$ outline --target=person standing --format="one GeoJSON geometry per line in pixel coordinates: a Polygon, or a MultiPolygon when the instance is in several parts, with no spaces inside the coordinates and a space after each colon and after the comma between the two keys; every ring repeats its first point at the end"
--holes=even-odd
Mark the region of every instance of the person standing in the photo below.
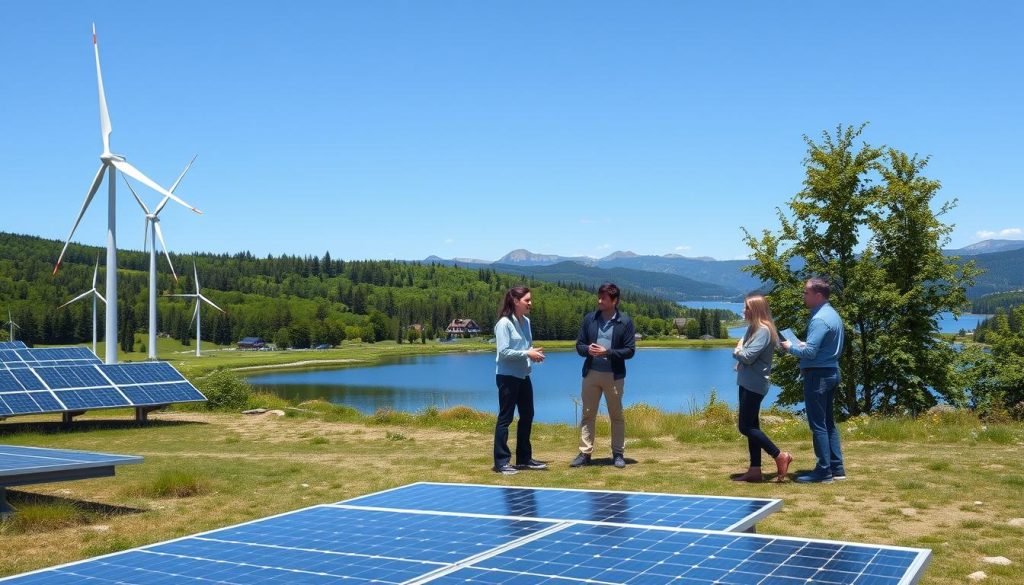
{"type": "Polygon", "coordinates": [[[811,311],[807,332],[807,339],[794,345],[787,341],[780,343],[784,350],[799,358],[807,419],[812,435],[813,448],[817,459],[815,468],[811,473],[797,477],[796,481],[802,483],[824,483],[846,479],[839,434],[834,419],[834,397],[840,380],[839,357],[842,350],[844,337],[844,326],[841,318],[830,304],[830,284],[822,278],[815,277],[806,281],[803,292],[804,305],[811,311]]]}
{"type": "Polygon", "coordinates": [[[498,391],[499,410],[495,429],[493,452],[495,472],[510,475],[517,473],[517,468],[536,469],[545,469],[548,465],[533,458],[530,436],[534,412],[533,389],[530,378],[531,362],[542,362],[545,358],[543,349],[532,347],[532,332],[528,315],[532,306],[532,297],[529,288],[520,285],[511,288],[506,292],[494,329],[496,344],[496,383],[498,391]],[[519,414],[516,438],[516,466],[511,465],[511,452],[508,445],[509,428],[517,409],[519,414]]]}
{"type": "Polygon", "coordinates": [[[571,468],[590,464],[593,450],[597,413],[603,394],[611,423],[611,439],[612,461],[616,468],[624,468],[625,423],[622,403],[626,370],[624,362],[635,355],[635,329],[632,321],[628,315],[618,310],[620,291],[618,287],[610,282],[600,285],[597,295],[597,310],[586,315],[582,322],[576,345],[577,353],[585,359],[582,371],[583,377],[581,393],[583,408],[581,422],[579,453],[571,463],[571,468]]]}
{"type": "Polygon", "coordinates": [[[777,468],[776,482],[783,482],[793,457],[790,453],[781,451],[760,428],[759,417],[762,402],[768,390],[774,351],[780,340],[766,299],[761,294],[751,294],[745,298],[743,316],[748,325],[746,332],[738,342],[732,354],[736,360],[737,382],[739,389],[739,409],[738,424],[739,432],[747,438],[750,464],[746,472],[731,479],[735,481],[758,482],[763,480],[761,469],[761,450],[767,452],[775,461],[777,468]]]}

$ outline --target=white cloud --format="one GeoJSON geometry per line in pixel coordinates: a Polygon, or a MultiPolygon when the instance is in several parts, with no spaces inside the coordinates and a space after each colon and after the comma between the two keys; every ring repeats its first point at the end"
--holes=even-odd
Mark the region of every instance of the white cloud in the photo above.
{"type": "Polygon", "coordinates": [[[692,247],[688,245],[679,245],[674,248],[675,251],[680,252],[689,251],[693,248],[692,247]]]}
{"type": "Polygon", "coordinates": [[[1006,238],[1014,239],[1015,238],[1019,238],[1024,232],[1021,228],[1007,228],[997,231],[992,231],[982,230],[977,232],[976,235],[979,239],[1006,238]]]}
{"type": "Polygon", "coordinates": [[[596,247],[599,250],[611,249],[611,245],[606,243],[596,247]]]}
{"type": "Polygon", "coordinates": [[[447,238],[442,242],[446,244],[450,244],[454,243],[454,239],[450,238],[447,238]]]}

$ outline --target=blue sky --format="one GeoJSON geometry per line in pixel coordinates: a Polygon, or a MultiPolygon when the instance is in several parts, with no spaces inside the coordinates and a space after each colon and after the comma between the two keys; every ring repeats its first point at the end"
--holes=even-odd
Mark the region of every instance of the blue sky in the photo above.
{"type": "MultiPolygon", "coordinates": [[[[498,257],[516,247],[554,254],[602,256],[616,250],[732,259],[746,256],[740,229],[776,228],[775,210],[801,188],[804,134],[816,137],[839,124],[870,122],[864,140],[932,157],[929,175],[942,181],[941,200],[958,198],[952,248],[989,238],[1024,239],[1021,157],[1024,132],[1024,5],[1016,2],[549,2],[150,2],[42,1],[5,5],[0,57],[4,79],[0,99],[1,230],[64,240],[98,166],[101,146],[90,26],[96,22],[112,131],[111,149],[166,186],[194,153],[200,158],[176,193],[206,213],[201,217],[171,205],[161,222],[172,251],[332,254],[336,258],[498,257]]],[[[143,217],[123,185],[119,190],[119,248],[142,248],[143,217]]],[[[105,242],[105,186],[73,239],[91,245],[105,242]]],[[[151,206],[159,197],[141,188],[151,206]]]]}

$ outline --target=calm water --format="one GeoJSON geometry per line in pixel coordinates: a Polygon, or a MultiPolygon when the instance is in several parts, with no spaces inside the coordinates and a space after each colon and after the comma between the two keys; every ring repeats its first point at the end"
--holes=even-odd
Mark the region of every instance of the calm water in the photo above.
{"type": "MultiPolygon", "coordinates": [[[[979,323],[992,315],[967,313],[961,315],[959,319],[955,318],[952,313],[944,312],[939,315],[939,327],[941,333],[957,333],[962,329],[969,332],[975,329],[979,323]]],[[[743,303],[712,301],[685,301],[678,304],[691,308],[720,309],[732,311],[738,315],[742,315],[743,303]]],[[[730,336],[735,337],[742,335],[743,327],[729,329],[730,336]]]]}
{"type": "MultiPolygon", "coordinates": [[[[493,353],[475,353],[404,358],[394,363],[373,367],[268,374],[250,377],[249,383],[284,397],[304,399],[323,398],[334,403],[348,405],[368,414],[382,407],[413,413],[432,405],[442,408],[463,404],[481,411],[497,412],[497,396],[494,376],[495,358],[493,353]]],[[[687,412],[706,403],[713,388],[720,398],[736,406],[737,393],[731,348],[710,349],[643,349],[627,365],[625,404],[644,402],[666,411],[687,412]]],[[[582,359],[573,352],[551,352],[544,363],[535,367],[531,378],[534,385],[536,420],[543,422],[574,422],[577,415],[573,399],[579,399],[582,359]]],[[[773,387],[764,403],[766,407],[775,401],[779,389],[773,387]]]]}

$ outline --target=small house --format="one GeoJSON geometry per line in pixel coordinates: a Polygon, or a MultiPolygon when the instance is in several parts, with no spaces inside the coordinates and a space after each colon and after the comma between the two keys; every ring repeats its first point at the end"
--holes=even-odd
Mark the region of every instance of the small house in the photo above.
{"type": "Polygon", "coordinates": [[[242,350],[261,350],[267,346],[266,342],[261,337],[245,337],[237,343],[237,349],[242,350]]]}
{"type": "Polygon", "coordinates": [[[469,337],[478,334],[482,331],[478,324],[477,324],[471,319],[467,319],[454,319],[447,327],[445,331],[450,336],[456,336],[469,337]]]}

